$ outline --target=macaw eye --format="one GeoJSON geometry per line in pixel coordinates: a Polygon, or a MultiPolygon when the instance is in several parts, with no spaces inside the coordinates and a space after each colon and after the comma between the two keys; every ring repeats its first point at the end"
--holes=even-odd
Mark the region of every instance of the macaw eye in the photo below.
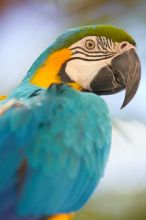
{"type": "Polygon", "coordinates": [[[95,47],[95,42],[92,40],[87,40],[85,44],[86,48],[89,50],[96,48],[95,47]]]}

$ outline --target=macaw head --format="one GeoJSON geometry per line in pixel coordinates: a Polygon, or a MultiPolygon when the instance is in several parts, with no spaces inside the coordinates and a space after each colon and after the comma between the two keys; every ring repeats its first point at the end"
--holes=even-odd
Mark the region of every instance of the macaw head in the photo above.
{"type": "Polygon", "coordinates": [[[136,52],[136,43],[130,35],[124,31],[115,27],[107,25],[93,25],[91,26],[85,26],[68,30],[58,37],[52,46],[45,51],[45,59],[41,63],[38,69],[34,73],[31,79],[31,83],[44,87],[49,86],[50,79],[53,82],[62,82],[72,85],[79,84],[80,89],[95,93],[99,95],[109,94],[113,94],[125,89],[126,91],[125,98],[122,107],[126,106],[134,96],[138,88],[141,74],[140,62],[136,52]]]}

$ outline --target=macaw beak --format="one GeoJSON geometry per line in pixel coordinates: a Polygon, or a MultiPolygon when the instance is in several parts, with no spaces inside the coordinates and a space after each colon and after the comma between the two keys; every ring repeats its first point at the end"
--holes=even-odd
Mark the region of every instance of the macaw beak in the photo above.
{"type": "Polygon", "coordinates": [[[132,99],[136,93],[138,88],[141,76],[141,68],[140,61],[137,54],[134,46],[132,46],[132,47],[125,51],[112,58],[110,65],[106,65],[100,69],[96,76],[94,78],[91,82],[90,86],[93,92],[100,95],[107,95],[116,93],[125,89],[126,89],[125,98],[121,108],[125,107],[132,99]]]}

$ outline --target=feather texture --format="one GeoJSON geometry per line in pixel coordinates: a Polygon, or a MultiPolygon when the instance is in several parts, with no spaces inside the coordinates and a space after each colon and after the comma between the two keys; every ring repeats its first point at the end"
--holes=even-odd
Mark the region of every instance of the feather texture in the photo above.
{"type": "Polygon", "coordinates": [[[1,163],[0,170],[0,219],[10,219],[8,220],[19,219],[37,219],[41,217],[52,215],[58,213],[68,213],[76,211],[81,208],[91,195],[100,179],[103,175],[105,166],[108,158],[111,141],[111,122],[107,107],[104,101],[96,95],[77,91],[65,85],[52,85],[49,89],[30,99],[19,101],[16,100],[0,117],[0,159],[1,163]],[[6,218],[4,216],[10,216],[6,218]]]}

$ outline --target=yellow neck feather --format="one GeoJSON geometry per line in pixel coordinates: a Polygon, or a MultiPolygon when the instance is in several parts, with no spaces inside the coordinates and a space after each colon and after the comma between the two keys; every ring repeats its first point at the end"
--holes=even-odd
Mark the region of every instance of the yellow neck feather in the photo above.
{"type": "MultiPolygon", "coordinates": [[[[61,83],[62,81],[58,73],[61,68],[62,64],[64,63],[71,57],[72,53],[69,49],[66,48],[54,53],[48,57],[48,58],[39,68],[33,76],[30,81],[31,84],[44,88],[48,88],[52,83],[61,83]]],[[[78,90],[82,89],[81,88],[78,83],[71,83],[67,84],[78,90]]]]}

